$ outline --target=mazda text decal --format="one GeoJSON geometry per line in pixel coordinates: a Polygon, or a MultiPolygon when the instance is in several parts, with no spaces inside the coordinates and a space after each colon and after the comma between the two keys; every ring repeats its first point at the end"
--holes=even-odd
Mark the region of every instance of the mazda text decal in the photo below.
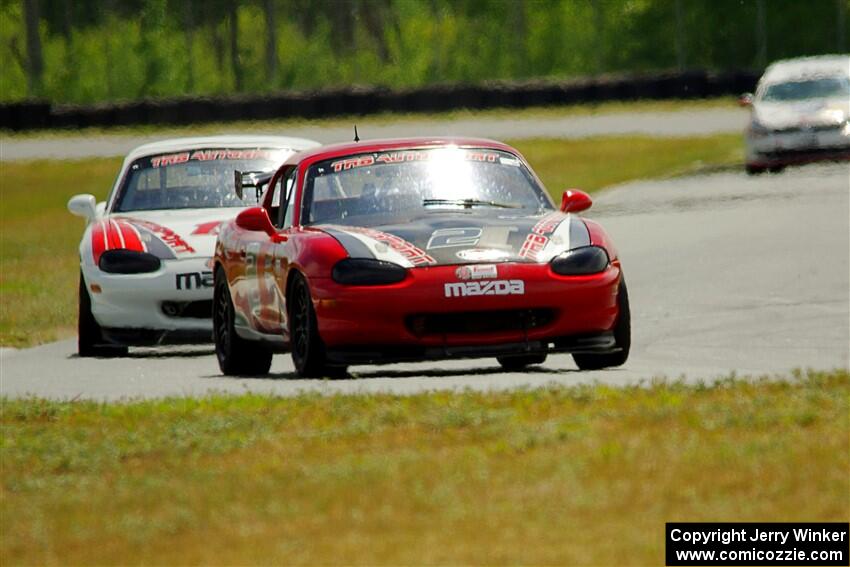
{"type": "Polygon", "coordinates": [[[202,272],[189,272],[176,274],[175,279],[176,290],[181,290],[185,289],[187,290],[205,288],[212,288],[214,284],[213,272],[209,271],[204,271],[202,272]]]}
{"type": "Polygon", "coordinates": [[[449,283],[444,284],[445,297],[461,297],[491,295],[525,295],[524,280],[493,280],[491,281],[481,281],[449,283]]]}

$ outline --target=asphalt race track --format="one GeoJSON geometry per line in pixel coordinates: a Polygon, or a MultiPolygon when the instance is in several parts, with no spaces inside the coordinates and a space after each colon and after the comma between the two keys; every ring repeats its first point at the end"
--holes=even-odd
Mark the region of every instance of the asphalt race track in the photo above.
{"type": "MultiPolygon", "coordinates": [[[[747,110],[718,108],[669,112],[627,112],[555,117],[532,117],[507,120],[497,117],[475,117],[460,119],[398,121],[383,124],[370,122],[360,125],[359,133],[362,140],[406,136],[434,136],[457,135],[516,140],[540,137],[570,139],[602,135],[645,135],[659,137],[701,136],[744,131],[749,115],[747,110]]],[[[124,156],[137,145],[162,139],[164,134],[153,133],[147,136],[114,134],[93,136],[83,135],[47,137],[25,136],[6,137],[0,141],[0,161],[30,159],[78,159],[88,157],[103,157],[124,156]]],[[[353,135],[352,126],[330,125],[303,123],[281,129],[279,125],[272,129],[257,122],[250,126],[238,128],[240,134],[271,134],[310,138],[325,144],[350,141],[353,135]]],[[[225,128],[208,134],[232,134],[234,130],[225,128]]]]}
{"type": "Polygon", "coordinates": [[[350,378],[334,380],[304,380],[295,378],[288,354],[277,356],[268,379],[241,379],[221,377],[211,347],[136,349],[125,359],[80,359],[75,356],[75,341],[69,340],[20,351],[4,351],[0,357],[0,394],[11,396],[31,394],[45,397],[111,399],[203,394],[210,392],[272,392],[288,396],[304,390],[327,392],[386,391],[408,393],[432,389],[482,389],[598,381],[613,384],[626,384],[655,377],[709,379],[732,372],[751,375],[786,373],[795,368],[848,368],[850,269],[850,170],[847,164],[811,165],[752,178],[738,171],[662,181],[639,182],[617,187],[597,196],[590,216],[603,222],[618,244],[631,294],[633,329],[633,355],[624,368],[579,373],[568,355],[550,356],[546,364],[524,373],[503,373],[494,359],[354,367],[350,378]]]}

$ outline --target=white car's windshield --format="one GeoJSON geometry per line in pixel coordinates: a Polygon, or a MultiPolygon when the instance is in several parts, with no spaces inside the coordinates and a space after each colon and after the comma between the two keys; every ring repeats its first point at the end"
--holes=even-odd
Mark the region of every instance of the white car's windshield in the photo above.
{"type": "Polygon", "coordinates": [[[302,224],[326,223],[372,226],[434,211],[465,211],[487,209],[498,210],[507,215],[513,211],[526,214],[551,207],[542,189],[522,162],[510,153],[488,149],[465,149],[447,147],[434,149],[397,150],[348,156],[321,162],[310,167],[306,179],[302,215],[302,224]]]}
{"type": "Polygon", "coordinates": [[[808,80],[791,81],[769,85],[765,91],[762,100],[772,102],[796,101],[809,99],[841,97],[850,98],[850,78],[844,77],[825,77],[808,80]]]}
{"type": "Polygon", "coordinates": [[[246,149],[208,148],[150,156],[139,159],[132,163],[119,188],[115,203],[112,210],[118,212],[169,209],[241,207],[256,203],[256,196],[248,190],[241,201],[234,192],[234,170],[251,171],[271,171],[280,164],[287,152],[281,149],[259,148],[246,149]]]}

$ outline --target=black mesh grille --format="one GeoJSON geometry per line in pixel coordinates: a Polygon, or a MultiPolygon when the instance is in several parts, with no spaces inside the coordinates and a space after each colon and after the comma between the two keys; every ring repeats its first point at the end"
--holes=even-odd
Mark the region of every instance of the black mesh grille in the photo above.
{"type": "Polygon", "coordinates": [[[770,152],[762,154],[769,159],[775,159],[801,157],[818,156],[830,157],[834,156],[836,157],[850,154],[850,147],[835,147],[833,148],[817,148],[794,150],[786,150],[770,152]]]}
{"type": "Polygon", "coordinates": [[[212,300],[201,300],[203,301],[181,302],[164,302],[161,307],[164,314],[170,317],[181,318],[192,318],[211,319],[212,315],[212,300]]]}
{"type": "Polygon", "coordinates": [[[418,314],[407,317],[406,322],[407,328],[416,336],[454,334],[472,334],[492,332],[519,331],[541,327],[551,323],[555,317],[555,311],[551,309],[524,309],[520,310],[498,310],[448,313],[444,314],[418,314]]]}

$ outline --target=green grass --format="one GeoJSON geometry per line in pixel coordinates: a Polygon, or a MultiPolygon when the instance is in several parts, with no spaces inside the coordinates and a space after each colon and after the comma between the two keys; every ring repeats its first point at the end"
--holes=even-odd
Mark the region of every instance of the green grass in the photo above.
{"type": "Polygon", "coordinates": [[[66,208],[67,200],[76,193],[92,193],[100,199],[105,198],[121,164],[121,158],[111,159],[94,159],[77,162],[42,161],[24,162],[0,162],[0,346],[24,346],[37,344],[75,333],[77,284],[79,269],[78,245],[84,226],[84,220],[70,215],[66,208]]]}
{"type": "Polygon", "coordinates": [[[370,125],[383,125],[401,122],[424,122],[479,119],[497,119],[514,120],[528,118],[555,118],[604,114],[687,111],[737,108],[737,99],[732,97],[713,98],[692,100],[643,100],[623,102],[619,101],[512,109],[467,110],[463,109],[437,113],[384,113],[362,116],[358,115],[342,116],[323,119],[308,119],[298,118],[275,120],[247,121],[188,125],[184,126],[142,125],[104,128],[62,129],[15,132],[0,130],[3,135],[11,140],[88,136],[157,134],[164,137],[187,136],[238,132],[242,133],[263,132],[282,134],[294,127],[350,127],[357,124],[361,132],[367,132],[370,125]]]}
{"type": "MultiPolygon", "coordinates": [[[[0,296],[0,345],[20,347],[32,345],[72,335],[75,329],[78,268],[78,243],[84,225],[82,220],[69,214],[65,208],[68,199],[76,193],[90,193],[104,199],[122,162],[120,158],[61,162],[44,161],[24,162],[0,162],[0,296]]],[[[742,151],[740,137],[735,134],[708,137],[665,139],[641,137],[604,137],[579,140],[521,140],[513,144],[525,155],[559,203],[561,190],[575,186],[590,191],[634,179],[669,176],[709,167],[740,163],[742,151]]]]}
{"type": "Polygon", "coordinates": [[[665,521],[847,521],[850,460],[850,375],[844,371],[798,375],[782,381],[726,379],[710,385],[661,384],[621,388],[600,385],[495,393],[273,397],[248,395],[111,404],[0,399],[2,478],[0,489],[0,563],[5,564],[499,564],[634,565],[663,564],[665,521]]]}

